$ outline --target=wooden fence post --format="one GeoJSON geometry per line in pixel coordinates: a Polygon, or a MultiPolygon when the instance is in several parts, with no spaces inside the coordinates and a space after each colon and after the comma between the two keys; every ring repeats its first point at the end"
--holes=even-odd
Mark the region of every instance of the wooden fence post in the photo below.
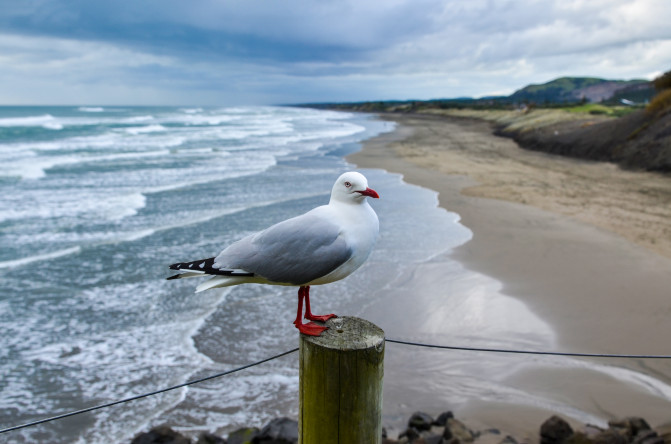
{"type": "Polygon", "coordinates": [[[384,333],[380,328],[368,321],[352,317],[332,318],[325,324],[330,328],[319,337],[300,335],[299,346],[299,444],[379,444],[381,440],[382,389],[384,350],[384,333]]]}

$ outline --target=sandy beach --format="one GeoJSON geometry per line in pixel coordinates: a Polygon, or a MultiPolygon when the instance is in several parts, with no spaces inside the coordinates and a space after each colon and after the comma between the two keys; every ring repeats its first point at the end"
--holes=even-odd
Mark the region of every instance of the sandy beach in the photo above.
{"type": "MultiPolygon", "coordinates": [[[[477,120],[406,114],[382,115],[398,123],[397,129],[366,142],[362,151],[347,158],[358,166],[401,173],[405,181],[438,191],[440,206],[461,216],[461,223],[473,231],[473,239],[448,254],[466,267],[502,282],[501,292],[519,301],[554,329],[556,351],[603,353],[671,355],[671,227],[671,177],[656,174],[625,171],[611,164],[587,162],[520,149],[512,140],[495,136],[489,123],[477,120]]],[[[540,394],[605,421],[629,415],[644,416],[654,427],[671,421],[671,360],[592,360],[584,366],[541,363],[522,367],[506,377],[508,385],[540,394]],[[605,366],[607,372],[595,371],[595,366],[605,366]]],[[[534,440],[541,423],[554,412],[532,405],[517,405],[471,400],[458,404],[457,417],[476,423],[500,428],[518,437],[534,440]]],[[[425,267],[426,274],[413,273],[404,287],[429,289],[421,294],[439,293],[446,284],[439,267],[425,267]]],[[[422,409],[421,400],[415,400],[412,408],[422,409]]],[[[435,317],[427,322],[440,322],[435,317]]]]}

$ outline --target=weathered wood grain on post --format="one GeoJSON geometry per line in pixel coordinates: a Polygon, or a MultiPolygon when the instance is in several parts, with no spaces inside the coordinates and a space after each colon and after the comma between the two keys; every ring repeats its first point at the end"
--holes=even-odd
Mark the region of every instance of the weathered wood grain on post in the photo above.
{"type": "Polygon", "coordinates": [[[329,320],[326,325],[330,328],[319,337],[300,335],[299,367],[299,444],[373,444],[381,442],[382,387],[384,352],[384,333],[380,328],[366,320],[352,317],[341,317],[329,320]]]}

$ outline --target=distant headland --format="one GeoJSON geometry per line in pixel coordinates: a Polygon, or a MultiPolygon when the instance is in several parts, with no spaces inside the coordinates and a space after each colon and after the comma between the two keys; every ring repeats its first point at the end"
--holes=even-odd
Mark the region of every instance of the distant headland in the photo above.
{"type": "Polygon", "coordinates": [[[585,77],[563,77],[541,84],[528,85],[507,96],[495,96],[476,98],[457,98],[425,100],[353,102],[349,103],[315,103],[298,105],[313,108],[379,113],[411,113],[482,119],[493,123],[497,134],[513,138],[523,148],[590,160],[614,162],[625,168],[670,173],[671,169],[671,70],[652,81],[639,79],[629,80],[613,80],[585,77]]]}

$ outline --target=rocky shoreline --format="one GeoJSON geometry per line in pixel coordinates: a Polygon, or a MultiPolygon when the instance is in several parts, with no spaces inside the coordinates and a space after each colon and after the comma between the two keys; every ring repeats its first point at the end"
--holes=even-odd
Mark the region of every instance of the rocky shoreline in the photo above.
{"type": "MultiPolygon", "coordinates": [[[[564,419],[559,416],[552,416],[540,425],[536,439],[531,440],[519,439],[497,429],[473,430],[456,418],[450,410],[442,413],[435,418],[425,412],[416,412],[408,420],[407,428],[396,439],[389,437],[383,428],[381,444],[459,444],[463,443],[486,444],[521,444],[525,443],[556,444],[671,444],[671,421],[665,426],[652,428],[644,418],[630,417],[609,421],[607,429],[588,424],[584,424],[574,428],[564,419]]],[[[226,438],[210,433],[202,433],[194,440],[174,430],[166,425],[157,427],[137,435],[132,439],[131,444],[292,444],[298,443],[298,421],[283,417],[274,419],[261,428],[253,427],[241,428],[230,433],[226,438]]]]}

